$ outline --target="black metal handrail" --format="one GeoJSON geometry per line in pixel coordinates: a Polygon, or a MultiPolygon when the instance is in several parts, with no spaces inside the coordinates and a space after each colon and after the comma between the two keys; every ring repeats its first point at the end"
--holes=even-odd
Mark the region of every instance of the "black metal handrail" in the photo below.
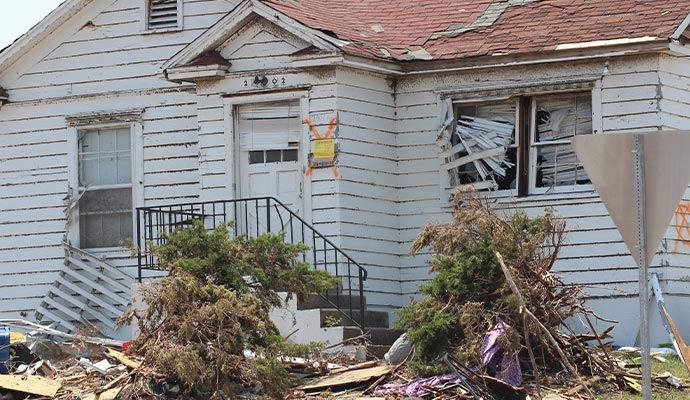
{"type": "Polygon", "coordinates": [[[338,278],[339,286],[335,289],[319,294],[329,305],[336,309],[345,317],[363,330],[365,326],[364,282],[367,278],[367,271],[330,240],[288,207],[274,197],[263,197],[223,200],[137,208],[137,238],[139,279],[141,282],[143,270],[161,270],[156,257],[151,251],[151,246],[164,244],[165,235],[177,229],[190,226],[198,219],[209,230],[232,221],[231,231],[236,236],[256,237],[262,234],[284,232],[286,242],[307,244],[312,249],[302,255],[303,261],[308,262],[316,269],[326,270],[338,278]]]}

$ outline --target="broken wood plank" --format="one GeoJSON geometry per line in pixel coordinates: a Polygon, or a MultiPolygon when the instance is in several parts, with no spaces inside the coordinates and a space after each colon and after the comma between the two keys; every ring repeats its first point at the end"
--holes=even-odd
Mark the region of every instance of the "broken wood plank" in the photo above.
{"type": "Polygon", "coordinates": [[[662,322],[668,334],[679,357],[689,371],[690,371],[690,347],[687,346],[665,306],[662,292],[660,288],[658,277],[656,273],[653,273],[651,281],[653,292],[657,300],[657,304],[662,318],[662,322]]]}
{"type": "Polygon", "coordinates": [[[141,363],[135,361],[128,357],[123,353],[108,347],[108,354],[122,364],[130,368],[135,369],[139,368],[141,365],[141,363]]]}
{"type": "Polygon", "coordinates": [[[330,371],[331,373],[332,374],[361,369],[373,367],[377,366],[380,362],[376,360],[372,360],[345,367],[337,368],[330,371]]]}
{"type": "Polygon", "coordinates": [[[314,379],[309,383],[298,388],[300,389],[307,390],[323,389],[358,383],[365,382],[375,378],[378,378],[391,372],[397,366],[384,365],[370,368],[348,371],[314,379]]]}
{"type": "Polygon", "coordinates": [[[0,389],[4,389],[42,396],[50,397],[54,397],[62,386],[62,382],[44,378],[38,376],[22,375],[0,375],[0,389]]]}
{"type": "Polygon", "coordinates": [[[473,153],[448,163],[448,164],[442,166],[443,169],[447,170],[451,169],[467,164],[467,163],[480,160],[484,158],[500,156],[506,153],[506,149],[502,147],[496,147],[496,148],[485,150],[478,153],[473,153]]]}
{"type": "Polygon", "coordinates": [[[83,399],[85,400],[115,400],[119,394],[124,388],[122,387],[118,387],[116,388],[112,388],[100,393],[94,393],[83,399]]]}

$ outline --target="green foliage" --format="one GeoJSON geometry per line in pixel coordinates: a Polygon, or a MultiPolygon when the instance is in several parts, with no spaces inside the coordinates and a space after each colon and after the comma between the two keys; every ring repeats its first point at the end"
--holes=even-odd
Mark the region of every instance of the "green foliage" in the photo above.
{"type": "MultiPolygon", "coordinates": [[[[550,213],[536,218],[528,218],[522,210],[499,216],[486,200],[473,193],[461,193],[455,196],[457,202],[453,222],[446,224],[430,224],[425,227],[413,245],[411,253],[415,254],[424,248],[430,248],[433,253],[430,270],[436,275],[419,290],[426,296],[421,301],[412,303],[400,311],[398,324],[414,341],[420,366],[447,351],[473,362],[479,362],[479,351],[485,332],[489,330],[499,316],[514,327],[521,324],[516,299],[508,287],[495,255],[496,251],[501,253],[508,264],[514,266],[517,278],[535,275],[550,270],[560,243],[564,225],[550,213]]],[[[520,339],[514,329],[505,343],[509,348],[520,349],[520,339]]],[[[527,296],[528,302],[539,297],[527,296]]],[[[416,371],[423,373],[420,367],[416,371]]]]}
{"type": "Polygon", "coordinates": [[[337,281],[326,271],[312,269],[308,263],[297,260],[309,248],[303,244],[291,244],[284,241],[285,233],[274,234],[270,233],[254,238],[239,236],[230,239],[227,227],[221,226],[211,231],[206,230],[200,221],[196,221],[190,228],[176,231],[166,237],[165,243],[155,249],[160,264],[171,271],[181,270],[201,280],[209,280],[223,285],[239,293],[253,293],[272,306],[278,306],[282,303],[275,290],[282,290],[299,296],[320,292],[335,286],[337,281]]]}
{"type": "Polygon", "coordinates": [[[277,357],[292,355],[311,356],[317,355],[322,345],[288,345],[269,318],[269,308],[282,305],[282,300],[276,292],[281,289],[300,296],[333,287],[336,279],[324,271],[316,271],[298,259],[308,247],[285,243],[281,234],[268,234],[255,238],[238,237],[230,238],[225,226],[208,232],[200,222],[189,228],[176,231],[167,236],[165,245],[154,247],[162,266],[169,270],[169,275],[145,287],[142,292],[142,299],[148,306],[143,315],[130,314],[129,320],[137,317],[141,334],[134,344],[135,351],[144,356],[147,363],[169,380],[179,382],[185,391],[186,396],[199,398],[234,397],[238,388],[255,387],[271,398],[281,398],[291,383],[291,379],[277,357]]]}

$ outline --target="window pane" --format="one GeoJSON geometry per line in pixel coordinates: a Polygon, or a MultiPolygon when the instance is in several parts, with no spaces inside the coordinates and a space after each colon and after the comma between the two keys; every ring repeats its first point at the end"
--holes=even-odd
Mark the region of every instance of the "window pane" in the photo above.
{"type": "Polygon", "coordinates": [[[264,151],[252,151],[250,152],[249,153],[249,163],[252,164],[263,164],[264,162],[264,151]]]}
{"type": "Polygon", "coordinates": [[[99,186],[131,183],[131,144],[129,128],[117,128],[86,131],[79,132],[79,173],[81,186],[99,186]]]}
{"type": "Polygon", "coordinates": [[[549,97],[537,99],[537,133],[536,142],[542,142],[547,141],[569,139],[578,134],[592,134],[591,115],[592,111],[591,106],[591,96],[580,96],[572,97],[549,97]]]}
{"type": "Polygon", "coordinates": [[[86,248],[117,247],[121,241],[132,237],[132,194],[130,188],[88,191],[79,200],[81,245],[86,248]]]}
{"type": "Polygon", "coordinates": [[[268,150],[270,151],[266,151],[266,162],[269,163],[276,162],[280,162],[281,160],[281,151],[279,150],[268,150]]]}
{"type": "Polygon", "coordinates": [[[80,172],[80,180],[79,184],[82,186],[86,186],[97,185],[99,182],[99,169],[98,154],[88,154],[81,156],[79,164],[80,172]]]}
{"type": "Polygon", "coordinates": [[[117,148],[116,141],[117,143],[116,129],[103,129],[99,131],[99,151],[103,152],[107,152],[116,150],[117,148]]]}
{"type": "Polygon", "coordinates": [[[101,153],[99,160],[99,185],[110,185],[117,184],[117,164],[116,162],[117,154],[112,152],[107,153],[101,153]]]}
{"type": "Polygon", "coordinates": [[[132,175],[131,170],[131,157],[129,152],[118,154],[117,161],[117,183],[122,184],[131,183],[132,179],[131,178],[132,175]]]}
{"type": "Polygon", "coordinates": [[[289,150],[283,150],[283,161],[298,161],[298,150],[296,149],[293,149],[289,150]]]}
{"type": "Polygon", "coordinates": [[[117,150],[130,150],[131,146],[130,143],[131,137],[129,128],[118,128],[117,131],[117,150]]]}
{"type": "Polygon", "coordinates": [[[583,167],[579,162],[573,149],[570,144],[543,146],[538,148],[537,157],[536,187],[548,187],[581,184],[585,184],[590,182],[583,167]]]}
{"type": "Polygon", "coordinates": [[[102,220],[101,215],[80,215],[80,232],[81,230],[80,246],[84,248],[95,248],[104,247],[102,239],[103,238],[102,231],[102,220]]]}
{"type": "Polygon", "coordinates": [[[132,211],[132,201],[131,188],[123,188],[119,189],[99,190],[88,191],[84,193],[79,202],[80,212],[83,214],[101,214],[128,211],[132,211]]]}
{"type": "Polygon", "coordinates": [[[574,150],[569,143],[575,135],[592,133],[592,114],[591,95],[565,95],[537,98],[537,103],[535,142],[544,143],[555,141],[566,141],[566,143],[552,146],[540,146],[531,154],[537,159],[531,161],[536,164],[537,175],[533,177],[536,187],[549,187],[582,184],[586,184],[590,182],[578,160],[574,150]]]}
{"type": "Polygon", "coordinates": [[[98,131],[85,131],[80,133],[80,152],[99,152],[98,141],[98,131]]]}

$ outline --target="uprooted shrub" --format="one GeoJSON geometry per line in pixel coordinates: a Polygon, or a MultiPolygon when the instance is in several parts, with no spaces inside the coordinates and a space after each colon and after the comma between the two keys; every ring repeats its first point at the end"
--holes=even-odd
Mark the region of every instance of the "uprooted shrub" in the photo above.
{"type": "MultiPolygon", "coordinates": [[[[231,238],[227,228],[222,226],[208,232],[199,221],[189,228],[177,230],[165,237],[165,244],[154,247],[154,254],[158,256],[160,265],[169,271],[169,275],[144,287],[141,294],[147,308],[141,316],[134,312],[129,315],[129,320],[136,317],[141,332],[133,347],[134,351],[145,358],[145,363],[166,380],[180,385],[186,398],[234,398],[238,391],[256,390],[274,398],[282,398],[290,383],[289,376],[277,358],[286,354],[288,347],[269,317],[269,308],[282,305],[282,300],[277,291],[285,291],[292,295],[302,296],[335,286],[335,278],[326,272],[314,270],[298,259],[307,248],[304,244],[286,243],[282,234],[267,234],[254,238],[239,236],[231,238]]],[[[305,346],[309,351],[315,348],[305,346]]]]}
{"type": "MultiPolygon", "coordinates": [[[[564,239],[565,223],[550,212],[531,219],[522,211],[496,211],[488,200],[475,192],[460,192],[455,195],[455,205],[452,222],[440,224],[429,223],[422,231],[412,246],[412,255],[428,248],[432,252],[431,271],[436,275],[420,289],[425,298],[399,311],[399,324],[415,342],[415,362],[411,364],[418,373],[425,373],[425,365],[446,351],[476,366],[480,360],[480,348],[486,333],[500,318],[513,328],[501,340],[505,351],[524,350],[523,321],[518,301],[510,289],[496,257],[496,251],[502,255],[509,267],[528,309],[551,331],[557,333],[567,319],[577,315],[587,318],[594,314],[585,308],[582,289],[575,285],[567,285],[557,276],[550,272],[564,239]]],[[[532,348],[538,356],[540,369],[560,368],[558,354],[536,325],[528,323],[532,348]]]]}

